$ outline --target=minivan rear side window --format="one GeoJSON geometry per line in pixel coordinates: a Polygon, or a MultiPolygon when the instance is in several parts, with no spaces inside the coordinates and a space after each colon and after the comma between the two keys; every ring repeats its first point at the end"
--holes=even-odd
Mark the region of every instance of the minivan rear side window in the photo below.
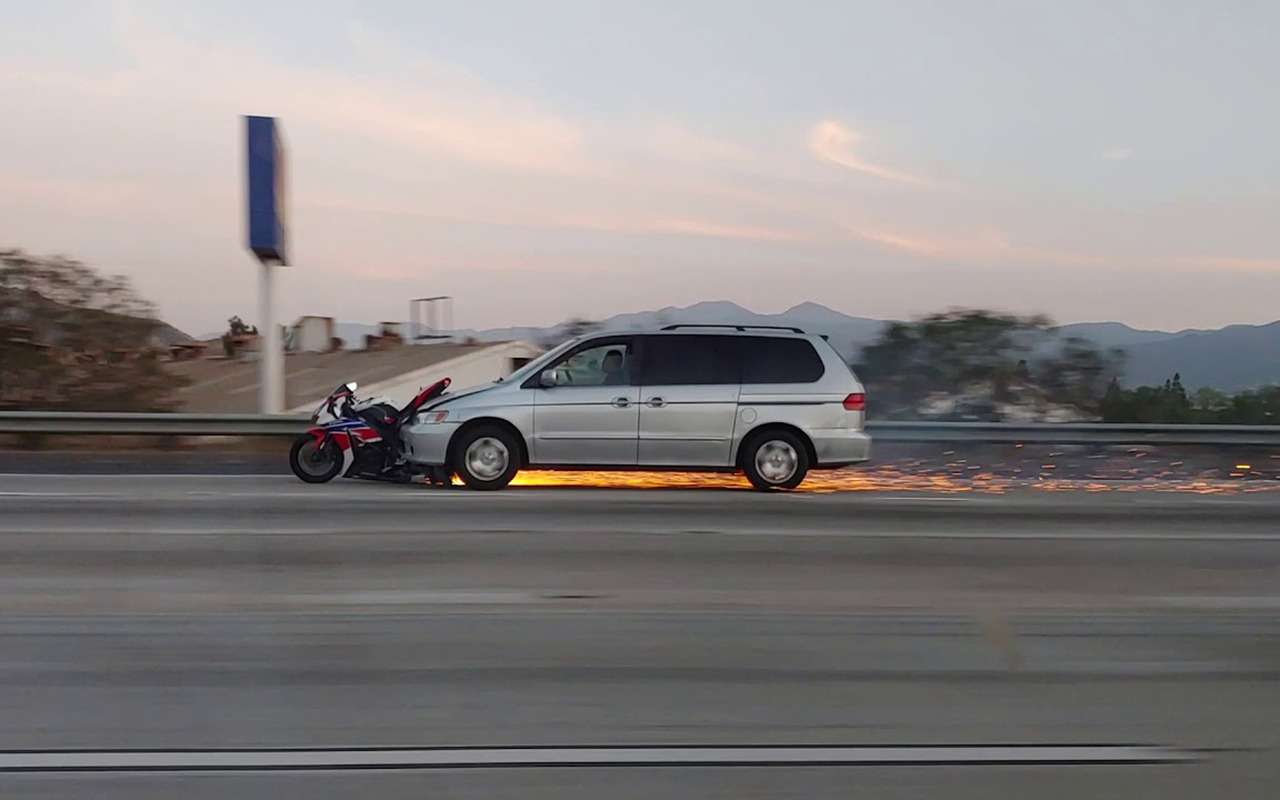
{"type": "Polygon", "coordinates": [[[739,383],[739,365],[731,337],[708,335],[657,335],[645,337],[643,343],[641,384],[649,386],[666,385],[706,385],[739,383]]]}
{"type": "Polygon", "coordinates": [[[804,339],[777,337],[743,337],[742,384],[812,383],[817,381],[823,376],[825,369],[821,359],[810,342],[804,339]]]}

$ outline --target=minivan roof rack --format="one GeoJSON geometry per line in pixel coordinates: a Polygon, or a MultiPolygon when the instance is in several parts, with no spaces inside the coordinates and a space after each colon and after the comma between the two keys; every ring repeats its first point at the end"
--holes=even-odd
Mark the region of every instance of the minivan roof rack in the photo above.
{"type": "Polygon", "coordinates": [[[671,324],[664,326],[660,330],[668,331],[691,327],[732,329],[743,332],[749,329],[770,330],[781,330],[804,335],[805,331],[797,327],[788,326],[742,324],[685,323],[680,324],[671,324]]]}

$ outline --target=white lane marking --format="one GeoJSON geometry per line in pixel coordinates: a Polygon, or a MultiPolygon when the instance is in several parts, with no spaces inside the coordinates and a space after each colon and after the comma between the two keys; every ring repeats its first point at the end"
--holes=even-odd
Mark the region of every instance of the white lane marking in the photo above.
{"type": "Polygon", "coordinates": [[[1153,598],[1158,602],[1175,607],[1216,610],[1267,610],[1280,609],[1280,596],[1254,595],[1228,596],[1209,596],[1182,595],[1178,596],[1164,596],[1153,598]]]}
{"type": "MultiPolygon", "coordinates": [[[[186,489],[172,490],[159,489],[130,494],[111,492],[73,491],[0,491],[0,497],[42,497],[81,500],[111,500],[119,502],[131,502],[161,500],[212,500],[260,498],[265,499],[303,499],[333,502],[355,499],[373,499],[390,502],[421,502],[424,497],[457,499],[474,498],[479,501],[474,493],[455,491],[434,491],[424,487],[416,494],[411,488],[404,493],[393,494],[389,491],[355,491],[347,490],[323,494],[317,491],[275,491],[267,489],[259,491],[219,491],[186,489]]],[[[483,498],[484,502],[497,501],[510,502],[511,495],[483,498]]]]}
{"type": "MultiPolygon", "coordinates": [[[[854,536],[858,538],[909,539],[1005,540],[1135,541],[1187,541],[1192,542],[1215,541],[1280,541],[1280,533],[1229,533],[1225,534],[1213,533],[1202,534],[1115,532],[1092,533],[1084,532],[1020,532],[1016,531],[958,532],[875,532],[861,531],[854,533],[816,531],[781,534],[780,535],[839,536],[854,536]]],[[[753,535],[750,531],[735,535],[753,535]]]]}
{"type": "Polygon", "coordinates": [[[476,767],[773,765],[881,765],[1060,764],[1064,765],[1182,763],[1200,760],[1192,751],[1150,745],[997,745],[993,746],[796,746],[548,747],[225,750],[192,750],[16,751],[0,752],[0,771],[50,772],[69,771],[131,771],[409,769],[476,767]]]}
{"type": "MultiPolygon", "coordinates": [[[[457,521],[436,531],[422,523],[378,524],[376,535],[418,534],[423,536],[468,534],[478,536],[540,535],[550,533],[637,536],[668,538],[694,536],[873,539],[890,540],[1031,541],[1092,541],[1229,542],[1280,542],[1280,533],[1234,534],[1099,533],[975,532],[901,532],[802,530],[756,530],[700,529],[693,531],[657,531],[614,523],[607,530],[599,526],[561,525],[552,527],[533,525],[517,528],[511,522],[498,528],[476,525],[463,529],[457,521]]],[[[293,528],[274,527],[269,529],[245,527],[219,527],[215,524],[192,527],[107,528],[88,524],[77,527],[38,528],[43,536],[100,535],[190,536],[256,537],[263,536],[363,535],[370,532],[357,521],[347,524],[308,524],[293,528]]],[[[0,535],[29,534],[35,530],[28,524],[10,524],[0,516],[0,535]]]]}
{"type": "MultiPolygon", "coordinates": [[[[394,503],[422,503],[425,499],[485,503],[499,502],[510,503],[564,499],[567,495],[545,491],[527,492],[518,491],[479,493],[458,488],[444,489],[423,484],[401,487],[341,484],[335,487],[276,489],[272,488],[223,490],[204,488],[135,487],[141,491],[122,493],[112,488],[69,490],[0,490],[0,497],[43,497],[75,500],[114,501],[124,503],[157,500],[193,500],[220,501],[226,499],[304,499],[315,501],[339,503],[354,499],[394,503]]],[[[964,497],[884,497],[862,494],[849,494],[844,497],[863,503],[953,503],[984,504],[1021,511],[1041,508],[1034,504],[992,502],[992,498],[964,497]]],[[[1262,503],[1223,501],[1197,501],[1196,506],[1256,507],[1262,503]]],[[[592,500],[632,498],[611,490],[590,491],[592,500]]],[[[1134,502],[1126,506],[1131,512],[1163,507],[1167,504],[1134,502]]],[[[661,496],[663,502],[682,501],[673,505],[697,505],[698,498],[661,496]]],[[[802,496],[797,498],[827,499],[829,495],[802,496]]],[[[644,496],[639,492],[634,492],[636,500],[644,496]]]]}
{"type": "Polygon", "coordinates": [[[301,603],[356,605],[412,605],[421,604],[444,605],[499,605],[532,603],[539,599],[536,594],[529,592],[479,591],[448,591],[373,590],[357,592],[314,594],[291,594],[288,602],[301,603]]]}
{"type": "MultiPolygon", "coordinates": [[[[215,473],[207,474],[185,473],[130,473],[126,472],[104,473],[62,473],[0,472],[0,478],[15,478],[38,479],[50,478],[88,480],[99,480],[170,479],[191,480],[222,479],[260,479],[264,478],[298,480],[290,474],[281,472],[265,473],[215,473]]],[[[128,463],[124,461],[107,463],[128,463]]]]}
{"type": "MultiPolygon", "coordinates": [[[[976,496],[972,495],[960,496],[941,496],[921,495],[917,496],[907,495],[889,495],[867,494],[858,495],[853,493],[847,493],[852,496],[856,496],[861,500],[877,502],[901,502],[924,503],[955,503],[974,502],[991,498],[987,496],[976,496]]],[[[819,497],[825,497],[825,494],[816,493],[810,496],[819,497]]]]}

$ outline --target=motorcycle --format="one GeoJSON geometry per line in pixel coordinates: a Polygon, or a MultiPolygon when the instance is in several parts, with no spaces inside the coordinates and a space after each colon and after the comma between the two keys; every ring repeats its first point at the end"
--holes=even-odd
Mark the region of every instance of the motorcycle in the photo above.
{"type": "MultiPolygon", "coordinates": [[[[325,483],[338,476],[408,483],[418,475],[402,456],[400,431],[426,403],[444,393],[452,381],[444,378],[419,392],[404,408],[398,409],[393,405],[373,398],[362,400],[356,398],[357,382],[340,384],[316,409],[311,416],[312,426],[293,443],[290,452],[290,465],[295,475],[306,483],[325,483]]],[[[449,484],[451,477],[446,470],[438,469],[425,475],[431,483],[449,484]]]]}

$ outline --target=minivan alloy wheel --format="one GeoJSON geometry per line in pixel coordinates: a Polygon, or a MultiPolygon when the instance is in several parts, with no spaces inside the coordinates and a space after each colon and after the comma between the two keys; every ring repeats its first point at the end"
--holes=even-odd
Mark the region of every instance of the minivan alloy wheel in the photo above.
{"type": "Polygon", "coordinates": [[[765,441],[755,452],[755,464],[758,474],[768,482],[774,484],[780,484],[784,483],[794,476],[799,464],[799,457],[794,447],[785,441],[775,440],[765,441]]]}
{"type": "Polygon", "coordinates": [[[492,480],[503,474],[507,469],[510,462],[510,454],[506,445],[494,437],[485,436],[476,439],[468,446],[464,456],[466,465],[471,474],[483,480],[492,480]]]}

